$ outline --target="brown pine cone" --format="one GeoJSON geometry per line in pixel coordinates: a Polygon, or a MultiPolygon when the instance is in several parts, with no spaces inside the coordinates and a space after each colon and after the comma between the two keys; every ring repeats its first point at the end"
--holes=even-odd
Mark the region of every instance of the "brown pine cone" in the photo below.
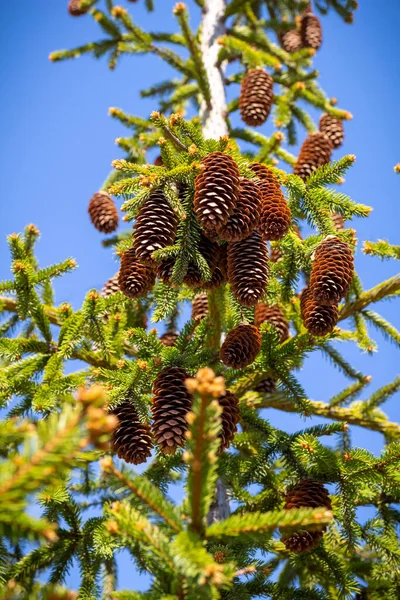
{"type": "Polygon", "coordinates": [[[319,132],[316,132],[308,135],[302,146],[296,163],[294,167],[294,173],[305,180],[316,170],[320,167],[330,162],[332,153],[332,143],[325,135],[319,132]]]}
{"type": "MultiPolygon", "coordinates": [[[[307,479],[298,483],[293,489],[288,491],[286,495],[284,509],[289,510],[295,508],[307,507],[312,508],[325,507],[330,511],[332,507],[328,492],[320,482],[307,479]]],[[[297,553],[301,553],[313,550],[320,542],[326,529],[326,525],[318,530],[300,530],[294,533],[286,533],[282,536],[281,540],[285,545],[288,550],[297,553]]]]}
{"type": "Polygon", "coordinates": [[[120,269],[118,279],[118,284],[121,291],[129,298],[137,298],[146,295],[152,288],[155,282],[155,273],[151,268],[143,264],[137,260],[134,248],[131,248],[122,255],[120,269]]]}
{"type": "Polygon", "coordinates": [[[262,198],[260,220],[257,229],[264,239],[275,241],[280,239],[286,235],[289,229],[291,222],[291,212],[282,192],[279,182],[274,175],[271,169],[266,166],[259,163],[254,163],[249,166],[257,177],[258,186],[261,192],[262,198]]]}
{"type": "Polygon", "coordinates": [[[112,412],[113,415],[117,416],[119,423],[112,436],[112,448],[115,453],[127,463],[131,463],[136,465],[145,462],[147,458],[151,456],[151,452],[153,445],[150,430],[150,426],[141,422],[135,408],[130,401],[125,401],[116,407],[112,412]]]}
{"type": "MultiPolygon", "coordinates": [[[[219,248],[217,244],[209,240],[205,235],[201,234],[198,249],[200,253],[204,258],[213,274],[216,268],[219,257],[219,248]]],[[[204,282],[200,271],[196,264],[192,263],[189,263],[187,272],[184,278],[184,283],[190,287],[203,287],[207,282],[204,282]]],[[[211,280],[208,283],[210,284],[211,280]]]]}
{"type": "Polygon", "coordinates": [[[215,230],[219,226],[225,224],[232,213],[238,201],[239,191],[239,170],[235,161],[229,156],[221,152],[214,152],[203,158],[202,162],[203,170],[197,175],[195,183],[194,209],[201,226],[205,229],[215,230]]]}
{"type": "Polygon", "coordinates": [[[279,40],[281,45],[284,50],[289,53],[293,53],[299,51],[302,47],[302,42],[300,32],[296,29],[294,29],[281,34],[280,33],[279,40]]]}
{"type": "Polygon", "coordinates": [[[81,16],[88,12],[89,8],[85,8],[85,9],[81,8],[81,0],[69,0],[68,9],[69,14],[72,16],[81,16]]]}
{"type": "Polygon", "coordinates": [[[117,229],[119,220],[118,216],[118,212],[115,204],[111,197],[104,191],[99,191],[93,195],[89,203],[88,210],[91,221],[95,228],[100,232],[108,234],[113,232],[117,229]]]}
{"type": "Polygon", "coordinates": [[[262,197],[259,187],[254,181],[242,177],[240,180],[240,185],[238,202],[232,214],[224,225],[218,226],[216,230],[220,238],[229,242],[234,242],[242,240],[249,236],[258,224],[260,214],[262,197]]]}
{"type": "Polygon", "coordinates": [[[119,285],[118,284],[118,280],[119,274],[117,273],[106,282],[103,287],[101,291],[101,296],[105,298],[107,298],[112,295],[120,291],[119,285]]]}
{"type": "Polygon", "coordinates": [[[155,166],[164,166],[163,160],[161,155],[160,155],[155,158],[154,163],[155,166]]]}
{"type": "Polygon", "coordinates": [[[169,347],[174,346],[179,336],[179,333],[175,331],[171,330],[164,333],[160,338],[161,343],[166,346],[169,347]]]}
{"type": "Polygon", "coordinates": [[[274,379],[269,377],[260,382],[254,389],[257,392],[267,394],[272,394],[276,392],[276,383],[274,379]]]}
{"type": "Polygon", "coordinates": [[[153,386],[153,402],[152,406],[153,424],[152,429],[155,439],[161,450],[165,454],[175,454],[177,447],[184,447],[185,435],[188,425],[185,417],[192,407],[192,397],[185,385],[185,381],[188,377],[186,371],[178,367],[170,367],[161,371],[155,380],[153,386]]]}
{"type": "Polygon", "coordinates": [[[345,221],[342,215],[338,213],[333,213],[331,216],[336,230],[339,232],[345,230],[345,221]]]}
{"type": "Polygon", "coordinates": [[[316,303],[314,299],[310,288],[305,288],[302,293],[300,302],[301,308],[301,314],[304,325],[311,334],[317,336],[325,336],[333,331],[338,321],[338,309],[336,305],[328,306],[321,306],[316,303]]]}
{"type": "Polygon", "coordinates": [[[348,245],[338,238],[329,236],[318,246],[315,252],[310,277],[310,287],[312,291],[314,299],[318,304],[329,306],[338,304],[342,298],[344,298],[349,290],[352,280],[354,272],[354,259],[351,251],[348,245]]]}
{"type": "Polygon", "coordinates": [[[232,441],[237,430],[237,425],[240,419],[239,402],[237,397],[233,393],[226,389],[226,394],[217,398],[222,410],[221,418],[222,426],[220,433],[221,443],[219,448],[219,452],[222,452],[224,448],[228,448],[232,441]]]}
{"type": "Polygon", "coordinates": [[[156,270],[157,276],[163,283],[167,284],[171,284],[172,280],[172,275],[175,263],[175,258],[169,258],[157,264],[156,270]]]}
{"type": "Polygon", "coordinates": [[[323,37],[321,24],[319,18],[315,15],[306,11],[301,18],[300,28],[300,32],[302,44],[303,48],[311,48],[317,51],[320,47],[322,43],[323,37]]]}
{"type": "Polygon", "coordinates": [[[207,318],[208,314],[208,297],[207,293],[201,292],[194,297],[192,301],[192,309],[191,318],[196,321],[202,321],[203,319],[207,318]]]}
{"type": "Polygon", "coordinates": [[[258,303],[255,308],[255,318],[254,323],[256,327],[258,327],[265,322],[271,323],[277,330],[279,337],[279,342],[282,343],[289,338],[289,325],[280,307],[276,305],[268,306],[263,303],[258,303]]]}
{"type": "Polygon", "coordinates": [[[262,125],[267,119],[271,111],[273,100],[273,79],[266,71],[261,68],[257,68],[248,71],[242,82],[239,100],[239,107],[242,120],[249,126],[254,127],[262,125]]]}
{"type": "Polygon", "coordinates": [[[228,333],[220,351],[220,360],[227,366],[236,369],[244,368],[254,362],[261,348],[261,337],[257,328],[253,325],[245,324],[241,324],[228,333]]]}
{"type": "Polygon", "coordinates": [[[178,223],[178,219],[161,190],[154,190],[139,211],[134,228],[134,246],[137,258],[145,264],[154,265],[155,263],[152,257],[154,252],[174,243],[178,223]]]}
{"type": "Polygon", "coordinates": [[[258,232],[253,231],[251,235],[242,241],[229,244],[228,249],[228,279],[231,285],[232,292],[239,303],[245,306],[254,306],[260,301],[267,287],[269,271],[268,254],[266,246],[258,232]]]}
{"type": "Polygon", "coordinates": [[[344,140],[344,132],[343,121],[324,112],[320,118],[319,127],[320,132],[323,133],[331,142],[334,149],[339,148],[343,144],[344,140]]]}

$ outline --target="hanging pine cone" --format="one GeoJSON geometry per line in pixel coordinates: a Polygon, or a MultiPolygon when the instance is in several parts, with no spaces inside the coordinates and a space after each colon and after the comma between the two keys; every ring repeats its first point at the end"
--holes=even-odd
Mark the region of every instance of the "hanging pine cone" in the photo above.
{"type": "Polygon", "coordinates": [[[208,294],[203,292],[198,294],[193,298],[192,303],[192,309],[191,318],[196,321],[201,321],[206,318],[207,318],[208,314],[208,294]]]}
{"type": "Polygon", "coordinates": [[[257,328],[253,325],[245,324],[241,324],[228,333],[220,351],[220,360],[227,366],[236,369],[244,368],[254,362],[261,348],[261,337],[257,328]]]}
{"type": "Polygon", "coordinates": [[[267,394],[272,394],[276,392],[276,383],[274,379],[269,377],[260,382],[254,389],[257,392],[267,394]]]}
{"type": "Polygon", "coordinates": [[[344,140],[344,132],[343,121],[324,112],[320,118],[319,127],[320,132],[323,133],[331,142],[334,149],[339,148],[343,144],[344,140]]]}
{"type": "Polygon", "coordinates": [[[178,223],[178,219],[161,190],[154,190],[139,211],[134,228],[134,246],[137,258],[142,262],[150,265],[155,264],[152,255],[155,251],[166,247],[174,243],[178,223]]]}
{"type": "Polygon", "coordinates": [[[147,461],[146,459],[151,456],[151,450],[153,446],[150,430],[150,426],[141,422],[134,406],[129,401],[125,401],[114,409],[112,412],[118,419],[119,423],[112,436],[112,448],[115,453],[126,462],[137,465],[147,461]]]}
{"type": "MultiPolygon", "coordinates": [[[[308,479],[300,482],[291,490],[287,491],[284,508],[287,510],[304,507],[313,508],[325,507],[331,511],[331,502],[327,491],[321,483],[308,479]]],[[[318,530],[300,530],[294,533],[286,533],[282,536],[281,540],[289,551],[296,553],[301,553],[313,550],[320,542],[326,529],[326,525],[318,530]]]]}
{"type": "Polygon", "coordinates": [[[185,435],[188,425],[186,418],[187,413],[190,411],[192,403],[192,396],[188,391],[184,383],[188,376],[185,370],[177,367],[169,367],[160,372],[153,384],[153,403],[152,407],[153,423],[152,430],[157,443],[164,454],[174,454],[178,447],[183,447],[185,440],[185,435]]]}
{"type": "Polygon", "coordinates": [[[175,263],[175,258],[169,258],[157,264],[156,270],[157,276],[163,283],[167,284],[171,284],[172,280],[172,275],[175,263]]]}
{"type": "Polygon", "coordinates": [[[257,183],[262,195],[260,219],[257,229],[264,239],[274,241],[278,240],[285,236],[290,228],[291,220],[291,212],[282,192],[279,182],[274,175],[271,169],[259,163],[255,163],[249,166],[257,177],[257,183]]]}
{"type": "Polygon", "coordinates": [[[305,288],[302,293],[300,302],[301,308],[301,314],[304,325],[311,334],[317,336],[325,336],[333,331],[338,321],[338,309],[336,305],[328,306],[321,306],[316,303],[314,299],[310,288],[305,288]]]}
{"type": "Polygon", "coordinates": [[[118,279],[118,284],[121,291],[129,298],[137,298],[146,294],[151,290],[155,282],[155,273],[151,268],[143,264],[137,260],[134,248],[131,248],[122,255],[120,269],[118,279]]]}
{"type": "Polygon", "coordinates": [[[222,452],[224,448],[228,448],[232,441],[237,430],[237,425],[240,419],[239,402],[236,396],[228,390],[226,390],[226,394],[217,398],[222,410],[221,418],[222,426],[220,433],[221,443],[219,448],[219,452],[222,452]]]}
{"type": "Polygon", "coordinates": [[[332,143],[325,135],[319,132],[316,132],[308,135],[302,146],[296,163],[294,167],[294,173],[305,180],[318,168],[330,162],[332,153],[332,143]]]}
{"type": "Polygon", "coordinates": [[[242,240],[249,236],[258,224],[260,213],[262,197],[259,187],[255,182],[242,177],[240,180],[240,184],[238,202],[232,214],[224,225],[218,226],[216,230],[220,238],[229,242],[234,242],[242,240]]]}
{"type": "Polygon", "coordinates": [[[273,79],[266,71],[260,68],[256,68],[247,72],[242,82],[239,100],[239,107],[242,120],[249,126],[254,127],[262,125],[267,119],[271,111],[273,100],[273,79]]]}
{"type": "Polygon", "coordinates": [[[301,19],[300,28],[300,32],[302,44],[303,48],[311,48],[317,51],[321,46],[323,37],[321,24],[319,18],[311,12],[311,9],[304,11],[303,15],[301,19]]]}
{"type": "Polygon", "coordinates": [[[337,237],[329,236],[318,246],[314,254],[310,278],[310,286],[315,300],[318,304],[330,306],[338,304],[345,296],[349,290],[352,280],[354,272],[354,259],[351,251],[348,245],[337,237]]]}
{"type": "Polygon", "coordinates": [[[289,325],[279,306],[275,305],[269,306],[263,303],[258,303],[255,308],[255,318],[254,323],[256,327],[258,327],[265,322],[271,323],[277,331],[279,336],[279,342],[282,343],[289,338],[289,325]]]}
{"type": "Polygon", "coordinates": [[[333,213],[331,216],[336,230],[339,232],[345,230],[345,221],[342,215],[338,213],[333,213]]]}
{"type": "Polygon", "coordinates": [[[206,229],[214,230],[219,226],[225,224],[232,213],[238,201],[239,189],[239,170],[235,161],[229,156],[221,152],[214,152],[202,159],[203,169],[196,178],[195,185],[194,208],[198,219],[201,225],[206,229]]]}
{"type": "MultiPolygon", "coordinates": [[[[216,268],[219,257],[219,248],[217,244],[209,240],[205,235],[201,234],[198,249],[210,268],[212,275],[216,268]]],[[[187,285],[190,287],[200,287],[206,284],[197,265],[193,263],[189,263],[188,269],[183,281],[187,285]]]]}
{"type": "Polygon", "coordinates": [[[160,155],[155,158],[154,163],[155,166],[164,166],[164,163],[161,155],[160,155]]]}
{"type": "Polygon", "coordinates": [[[204,289],[209,290],[215,289],[219,287],[227,281],[227,244],[222,246],[217,246],[216,253],[216,265],[211,278],[209,281],[203,282],[201,284],[204,289]]]}
{"type": "Polygon", "coordinates": [[[300,32],[296,29],[294,29],[281,34],[280,33],[279,40],[281,45],[284,50],[289,53],[293,53],[298,51],[302,49],[302,42],[300,32]]]}
{"type": "Polygon", "coordinates": [[[81,0],[69,0],[68,9],[69,14],[72,16],[81,16],[88,12],[89,8],[90,7],[86,8],[85,9],[81,8],[81,0]]]}
{"type": "Polygon", "coordinates": [[[111,197],[105,191],[101,191],[94,194],[89,203],[88,210],[91,221],[95,228],[100,232],[108,234],[114,232],[118,226],[118,212],[115,204],[111,197]]]}
{"type": "Polygon", "coordinates": [[[175,331],[171,330],[170,330],[161,335],[160,340],[162,344],[168,347],[174,346],[179,336],[179,333],[175,331]]]}
{"type": "Polygon", "coordinates": [[[119,274],[117,273],[106,282],[103,287],[101,291],[101,296],[105,298],[107,298],[112,295],[120,291],[119,285],[118,284],[118,280],[119,274]]]}
{"type": "Polygon", "coordinates": [[[238,302],[245,306],[254,306],[260,301],[267,287],[269,271],[268,254],[266,246],[259,233],[254,231],[249,237],[239,242],[229,244],[228,249],[228,278],[233,293],[238,302]]]}

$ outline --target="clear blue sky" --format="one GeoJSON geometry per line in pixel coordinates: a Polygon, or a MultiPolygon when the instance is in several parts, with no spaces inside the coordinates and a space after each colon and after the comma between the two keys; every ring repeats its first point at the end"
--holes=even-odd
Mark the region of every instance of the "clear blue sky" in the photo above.
{"type": "MultiPolygon", "coordinates": [[[[71,18],[66,11],[67,0],[3,2],[0,47],[0,69],[2,74],[0,159],[1,205],[0,232],[0,278],[9,278],[9,259],[5,237],[8,233],[21,231],[27,223],[35,223],[43,234],[37,252],[42,267],[73,255],[80,268],[57,283],[57,302],[68,301],[78,308],[87,290],[100,286],[118,269],[110,251],[102,248],[100,234],[91,226],[87,213],[88,200],[102,183],[109,171],[112,159],[121,155],[114,143],[115,138],[126,134],[126,130],[106,114],[110,106],[118,106],[133,114],[148,115],[154,107],[150,101],[140,99],[138,90],[173,74],[162,62],[152,57],[125,57],[115,72],[109,72],[105,62],[86,57],[64,63],[52,64],[46,59],[52,50],[73,47],[103,36],[91,17],[71,18]]],[[[397,0],[387,0],[378,8],[376,0],[361,0],[353,26],[345,25],[334,13],[323,19],[324,43],[315,60],[322,86],[329,95],[337,97],[340,105],[354,113],[354,120],[346,124],[346,141],[343,152],[357,155],[357,161],[342,189],[357,201],[374,206],[371,218],[355,222],[360,241],[382,238],[400,244],[400,176],[393,173],[393,166],[400,161],[398,110],[400,79],[397,38],[400,27],[400,6],[397,0]]],[[[380,352],[372,357],[363,355],[354,347],[343,348],[344,353],[362,372],[373,376],[371,391],[392,380],[399,371],[399,354],[376,334],[380,352]]],[[[342,388],[347,382],[316,352],[308,361],[300,377],[311,398],[325,400],[342,388]]],[[[128,5],[137,22],[147,30],[173,30],[176,26],[171,13],[175,0],[155,0],[156,12],[149,15],[144,9],[142,0],[133,5],[121,0],[121,5],[128,5]]],[[[399,271],[399,264],[366,257],[358,249],[357,268],[365,286],[369,287],[399,271]]],[[[354,428],[353,443],[379,452],[382,443],[380,435],[354,428]]],[[[294,430],[304,426],[297,417],[269,411],[268,417],[281,427],[294,430]]],[[[380,305],[378,311],[400,329],[399,301],[380,305]]],[[[385,405],[391,417],[398,421],[400,394],[385,405]]],[[[199,15],[193,0],[188,0],[193,19],[199,15]]],[[[130,578],[123,568],[122,583],[128,586],[130,578]]]]}

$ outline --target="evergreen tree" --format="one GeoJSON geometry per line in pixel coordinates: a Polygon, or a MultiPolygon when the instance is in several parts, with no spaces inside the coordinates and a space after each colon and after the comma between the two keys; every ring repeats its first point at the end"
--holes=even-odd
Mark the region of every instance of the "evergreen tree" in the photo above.
{"type": "MultiPolygon", "coordinates": [[[[141,95],[154,100],[154,112],[148,117],[134,116],[114,107],[109,114],[127,126],[128,134],[117,142],[126,153],[88,204],[93,226],[109,236],[102,242],[121,256],[121,266],[100,291],[90,290],[78,311],[67,304],[55,305],[52,280],[76,268],[72,259],[42,269],[35,258],[36,226],[9,236],[13,278],[1,284],[0,397],[6,416],[0,423],[0,599],[87,600],[147,600],[348,599],[400,599],[399,491],[400,425],[390,421],[381,407],[400,387],[400,376],[369,396],[366,389],[371,380],[346,361],[333,342],[355,342],[363,352],[372,352],[371,324],[399,347],[400,332],[375,311],[374,303],[400,295],[400,274],[365,290],[353,267],[356,233],[345,222],[370,215],[370,207],[356,203],[336,188],[356,157],[337,155],[350,114],[334,104],[319,87],[311,59],[322,43],[321,16],[332,10],[350,24],[356,4],[353,0],[258,0],[194,0],[201,9],[201,22],[193,29],[185,3],[175,4],[177,32],[144,32],[135,21],[135,4],[120,7],[112,0],[70,0],[68,10],[73,17],[94,18],[101,30],[100,40],[49,55],[54,62],[87,54],[107,58],[111,69],[125,53],[155,54],[176,70],[178,78],[157,83],[141,95]],[[348,387],[324,402],[310,400],[296,377],[308,355],[318,349],[349,379],[348,387]],[[149,591],[137,592],[132,568],[132,590],[119,591],[116,559],[121,548],[129,551],[136,571],[152,575],[149,591]],[[266,408],[327,419],[322,426],[308,423],[293,435],[270,425],[266,408]],[[381,433],[386,444],[380,457],[351,444],[352,425],[381,433]],[[65,589],[67,571],[77,562],[82,579],[77,593],[65,589]],[[178,506],[168,497],[171,484],[184,481],[185,497],[178,506]],[[134,222],[133,229],[118,230],[118,213],[113,197],[123,201],[124,221],[134,222]],[[256,129],[267,120],[274,121],[275,132],[268,138],[256,129]],[[191,302],[191,318],[178,330],[178,315],[191,302]],[[230,115],[239,110],[244,125],[233,128],[230,115]],[[358,508],[372,507],[370,520],[360,521],[358,508]],[[298,157],[286,149],[299,140],[302,144],[298,157]],[[161,338],[148,322],[166,324],[161,338]],[[146,158],[153,148],[160,148],[154,165],[146,158]],[[324,445],[324,437],[337,435],[336,445],[324,445]],[[317,127],[312,117],[316,107],[322,115],[317,127]],[[227,85],[237,93],[228,104],[227,85]]],[[[380,241],[364,243],[365,254],[399,260],[399,247],[380,241]]],[[[153,0],[138,0],[154,11],[153,0]]]]}

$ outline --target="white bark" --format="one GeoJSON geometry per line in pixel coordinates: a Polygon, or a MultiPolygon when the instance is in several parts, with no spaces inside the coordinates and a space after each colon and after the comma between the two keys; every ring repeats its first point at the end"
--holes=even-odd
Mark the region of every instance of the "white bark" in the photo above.
{"type": "MultiPolygon", "coordinates": [[[[211,106],[207,106],[207,102],[203,101],[200,110],[203,127],[203,134],[206,139],[217,139],[229,133],[226,120],[227,112],[227,107],[224,80],[224,65],[218,65],[218,55],[221,48],[217,39],[225,34],[225,24],[224,15],[226,7],[226,0],[205,0],[205,6],[203,10],[201,46],[202,57],[210,87],[211,97],[211,106]]],[[[206,520],[210,526],[215,521],[226,519],[230,514],[230,507],[225,486],[222,481],[218,478],[214,501],[211,506],[206,520]]]]}
{"type": "Polygon", "coordinates": [[[201,118],[203,125],[203,134],[206,139],[212,138],[217,139],[228,134],[228,129],[226,121],[226,107],[227,109],[224,81],[224,66],[218,66],[218,55],[221,47],[218,43],[218,38],[224,35],[225,31],[225,26],[224,15],[226,7],[226,0],[205,0],[205,6],[203,10],[202,26],[201,47],[202,57],[210,87],[211,97],[211,105],[209,108],[204,100],[200,109],[201,118]]]}

